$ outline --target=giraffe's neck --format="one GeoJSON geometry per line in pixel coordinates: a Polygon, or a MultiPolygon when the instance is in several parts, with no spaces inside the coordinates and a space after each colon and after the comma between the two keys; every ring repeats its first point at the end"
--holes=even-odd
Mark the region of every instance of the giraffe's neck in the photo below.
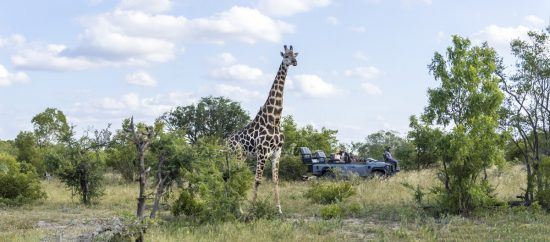
{"type": "Polygon", "coordinates": [[[280,66],[276,76],[273,83],[266,101],[260,110],[255,120],[261,117],[263,117],[267,123],[279,126],[282,111],[283,103],[283,99],[284,87],[288,69],[288,65],[283,61],[280,66]]]}

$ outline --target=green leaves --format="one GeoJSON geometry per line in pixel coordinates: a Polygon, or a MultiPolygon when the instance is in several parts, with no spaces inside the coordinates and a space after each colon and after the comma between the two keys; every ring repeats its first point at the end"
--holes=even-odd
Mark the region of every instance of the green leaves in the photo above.
{"type": "Polygon", "coordinates": [[[480,46],[471,46],[470,40],[457,36],[453,36],[453,45],[447,49],[446,58],[436,52],[429,67],[430,72],[441,85],[428,91],[429,102],[422,117],[429,124],[436,124],[452,129],[448,132],[441,133],[426,126],[421,126],[415,118],[411,118],[411,126],[413,130],[410,134],[421,148],[425,148],[438,155],[442,163],[441,178],[445,189],[434,189],[440,198],[442,208],[447,212],[456,213],[468,213],[478,207],[485,206],[494,202],[490,192],[492,190],[486,181],[486,177],[480,178],[481,172],[493,165],[503,161],[502,140],[497,132],[500,109],[504,96],[498,85],[500,81],[498,77],[502,70],[500,63],[495,51],[485,43],[480,46]],[[424,143],[424,139],[438,137],[434,147],[424,143]]]}
{"type": "Polygon", "coordinates": [[[450,124],[456,125],[467,122],[472,117],[482,114],[492,115],[498,112],[504,96],[498,85],[500,81],[496,74],[501,68],[498,64],[498,58],[495,51],[485,43],[481,46],[471,46],[471,42],[467,39],[459,36],[453,36],[453,42],[454,46],[449,47],[446,54],[447,60],[439,53],[435,53],[431,63],[428,67],[435,79],[441,83],[439,87],[428,90],[429,104],[425,109],[425,113],[424,118],[431,123],[436,122],[434,123],[446,126],[450,124]]]}
{"type": "Polygon", "coordinates": [[[230,155],[227,147],[218,145],[214,142],[204,140],[200,140],[197,144],[193,146],[191,159],[193,161],[190,168],[185,170],[184,178],[186,182],[186,186],[182,188],[182,192],[179,198],[174,205],[173,213],[177,215],[186,215],[197,223],[212,222],[234,220],[240,215],[239,209],[246,198],[246,194],[252,185],[252,173],[243,163],[230,155]]]}
{"type": "Polygon", "coordinates": [[[41,199],[45,198],[46,194],[42,190],[40,181],[33,167],[26,164],[17,162],[13,156],[0,152],[0,185],[0,205],[6,204],[9,205],[19,205],[41,199]]]}
{"type": "Polygon", "coordinates": [[[312,150],[322,150],[328,153],[334,151],[337,147],[337,140],[336,138],[337,130],[331,130],[323,127],[320,131],[309,125],[304,127],[298,128],[293,116],[284,116],[281,123],[281,128],[285,138],[284,142],[283,151],[290,154],[299,155],[298,147],[308,147],[312,150]]]}
{"type": "Polygon", "coordinates": [[[238,129],[243,127],[249,122],[250,118],[239,103],[223,97],[203,97],[196,105],[180,106],[162,116],[167,121],[168,125],[171,129],[176,129],[184,131],[189,140],[194,144],[202,137],[220,137],[225,138],[238,129]]]}
{"type": "Polygon", "coordinates": [[[38,142],[41,146],[49,144],[58,142],[64,139],[67,139],[70,132],[70,128],[67,122],[66,117],[63,112],[57,109],[53,108],[47,108],[46,110],[34,116],[31,121],[34,127],[34,132],[38,140],[38,142]]]}

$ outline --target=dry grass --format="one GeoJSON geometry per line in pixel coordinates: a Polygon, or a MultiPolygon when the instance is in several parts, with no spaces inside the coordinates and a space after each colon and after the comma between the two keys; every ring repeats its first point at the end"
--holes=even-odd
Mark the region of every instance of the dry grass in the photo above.
{"type": "MultiPolygon", "coordinates": [[[[339,219],[324,220],[320,218],[319,213],[323,205],[313,204],[303,196],[312,182],[283,182],[281,186],[282,204],[285,216],[274,220],[260,220],[248,223],[236,222],[197,226],[191,226],[184,221],[175,220],[150,227],[146,235],[146,241],[329,241],[342,240],[347,241],[380,240],[448,240],[452,241],[471,240],[520,240],[543,241],[550,237],[550,216],[546,212],[522,208],[515,209],[503,208],[482,212],[471,218],[456,216],[437,218],[429,216],[413,202],[411,192],[401,184],[406,183],[425,188],[431,187],[438,184],[435,171],[431,170],[403,172],[386,180],[360,180],[354,181],[358,193],[340,204],[345,209],[352,207],[357,209],[339,219]]],[[[110,176],[105,191],[105,195],[99,203],[90,207],[84,207],[71,198],[71,193],[56,181],[42,183],[49,198],[41,203],[22,207],[0,209],[0,241],[39,241],[44,239],[52,241],[77,239],[78,235],[93,232],[101,223],[114,217],[128,215],[134,213],[136,202],[135,196],[137,189],[136,184],[124,184],[119,178],[110,176]]],[[[503,172],[495,170],[490,171],[491,182],[497,187],[496,196],[503,201],[512,200],[516,195],[521,193],[521,187],[524,183],[524,174],[519,166],[505,168],[503,172]]],[[[266,182],[260,187],[259,198],[273,200],[273,184],[266,182]]],[[[164,217],[169,215],[165,212],[164,217]]]]}

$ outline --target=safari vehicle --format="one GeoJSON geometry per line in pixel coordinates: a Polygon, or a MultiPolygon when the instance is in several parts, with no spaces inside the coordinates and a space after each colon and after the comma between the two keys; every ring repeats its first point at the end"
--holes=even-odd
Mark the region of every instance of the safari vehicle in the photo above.
{"type": "Polygon", "coordinates": [[[396,168],[392,164],[370,158],[358,159],[347,163],[334,159],[334,156],[328,157],[323,151],[319,150],[312,153],[308,147],[300,147],[300,151],[302,162],[308,166],[308,171],[312,173],[315,176],[328,176],[330,177],[335,175],[335,173],[340,172],[344,176],[354,173],[361,177],[371,177],[375,176],[379,177],[390,176],[396,173],[396,168]]]}

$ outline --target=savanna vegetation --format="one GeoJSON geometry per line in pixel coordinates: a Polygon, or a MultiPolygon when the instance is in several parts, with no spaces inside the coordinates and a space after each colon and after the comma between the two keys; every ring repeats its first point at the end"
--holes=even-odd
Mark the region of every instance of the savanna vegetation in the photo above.
{"type": "Polygon", "coordinates": [[[259,200],[251,204],[254,161],[241,161],[223,140],[252,119],[240,104],[223,97],[204,97],[195,104],[177,107],[159,117],[152,123],[136,122],[132,116],[122,120],[119,129],[113,130],[110,126],[78,132],[78,127],[70,123],[60,109],[49,108],[31,118],[33,130],[20,132],[14,140],[0,141],[0,241],[249,241],[422,240],[522,240],[545,241],[550,237],[550,86],[550,29],[539,32],[529,32],[529,40],[514,40],[510,47],[516,63],[513,69],[505,67],[501,58],[488,44],[475,45],[467,38],[452,36],[452,45],[443,53],[436,52],[427,67],[437,84],[427,91],[428,101],[423,112],[410,117],[410,131],[405,135],[387,129],[368,135],[364,141],[341,145],[336,138],[337,130],[298,125],[292,116],[283,117],[281,125],[285,140],[280,166],[282,215],[275,210],[269,172],[265,173],[267,180],[260,188],[259,200]],[[368,179],[353,176],[340,179],[317,179],[301,181],[308,169],[300,160],[298,148],[304,146],[329,153],[345,149],[357,156],[381,159],[385,148],[390,147],[395,158],[400,161],[401,172],[391,177],[368,179]]]}

